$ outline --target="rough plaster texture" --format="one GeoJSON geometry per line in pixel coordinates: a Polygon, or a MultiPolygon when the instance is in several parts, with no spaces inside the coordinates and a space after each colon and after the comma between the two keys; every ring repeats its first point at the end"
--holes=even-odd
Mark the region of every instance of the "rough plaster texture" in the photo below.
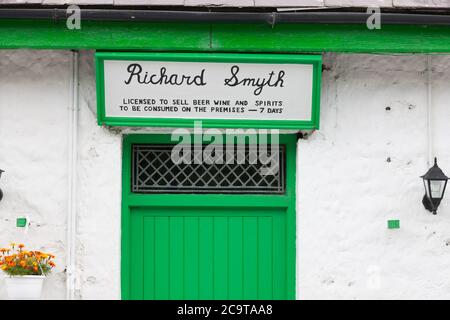
{"type": "MultiPolygon", "coordinates": [[[[423,187],[419,178],[427,169],[427,97],[426,56],[326,55],[324,61],[327,68],[323,75],[321,118],[321,130],[312,134],[308,139],[298,141],[298,240],[297,244],[298,264],[298,297],[302,299],[324,298],[353,299],[369,298],[402,299],[450,298],[450,283],[447,275],[450,265],[450,214],[449,197],[443,201],[437,216],[433,216],[422,207],[423,187]],[[387,230],[387,219],[400,219],[400,230],[387,230]]],[[[432,80],[433,149],[444,172],[450,172],[450,151],[448,140],[450,130],[447,124],[449,117],[448,103],[449,97],[450,58],[436,56],[431,60],[434,70],[432,80]]]]}
{"type": "MultiPolygon", "coordinates": [[[[24,242],[37,249],[53,251],[57,256],[57,268],[45,284],[44,298],[65,299],[65,276],[67,192],[67,166],[68,116],[70,77],[70,53],[66,51],[13,51],[5,50],[0,52],[0,168],[6,170],[0,182],[5,194],[4,200],[0,203],[0,246],[6,245],[11,241],[24,242]],[[32,222],[27,236],[15,226],[15,217],[29,215],[32,222]]],[[[78,298],[115,299],[120,298],[120,228],[121,178],[121,136],[96,125],[95,80],[93,65],[93,53],[80,53],[80,97],[78,148],[78,180],[77,269],[78,276],[76,293],[78,298]]],[[[6,298],[2,279],[0,280],[0,298],[6,298]]]]}
{"type": "Polygon", "coordinates": [[[325,6],[347,7],[392,7],[393,5],[393,0],[325,0],[325,6]]]}
{"type": "Polygon", "coordinates": [[[120,267],[121,185],[122,167],[121,162],[122,136],[97,125],[96,120],[95,76],[93,56],[93,52],[81,52],[80,57],[80,107],[78,153],[78,199],[77,251],[79,256],[77,268],[79,272],[78,287],[77,293],[79,298],[86,299],[120,299],[120,267]]]}
{"type": "Polygon", "coordinates": [[[417,7],[430,8],[449,8],[450,6],[450,1],[448,0],[393,0],[393,2],[394,6],[399,7],[409,7],[413,8],[417,7]]]}
{"type": "MultiPolygon", "coordinates": [[[[326,298],[354,299],[369,298],[450,298],[450,283],[447,275],[450,265],[450,196],[444,200],[437,216],[433,216],[421,207],[423,189],[419,176],[427,170],[427,136],[426,115],[427,97],[426,56],[350,55],[326,54],[324,58],[325,68],[322,85],[321,129],[298,142],[297,265],[297,296],[301,299],[326,298]],[[387,230],[387,219],[400,219],[400,230],[387,230]]],[[[64,299],[67,190],[67,158],[70,51],[43,51],[5,50],[0,52],[0,168],[7,170],[0,183],[6,197],[0,204],[0,247],[12,240],[25,242],[40,249],[56,252],[58,267],[45,284],[44,298],[64,299]],[[33,222],[27,235],[15,227],[15,217],[29,214],[33,222]]],[[[120,299],[121,134],[141,129],[109,130],[96,125],[95,83],[92,52],[80,52],[78,148],[77,255],[77,299],[120,299]]],[[[445,173],[450,171],[450,149],[448,145],[450,110],[447,106],[450,96],[450,56],[433,56],[432,93],[433,148],[445,173]]],[[[0,299],[5,298],[4,284],[0,279],[0,299]]]]}
{"type": "Polygon", "coordinates": [[[309,7],[313,8],[328,7],[370,7],[377,6],[381,7],[416,8],[450,8],[450,0],[0,0],[0,4],[29,4],[60,5],[75,4],[84,5],[106,5],[149,6],[156,6],[160,5],[167,6],[208,6],[213,7],[217,6],[232,7],[297,7],[301,8],[309,7]]]}
{"type": "MultiPolygon", "coordinates": [[[[65,230],[67,198],[67,135],[69,72],[69,56],[67,52],[49,51],[36,52],[16,51],[0,51],[0,167],[6,171],[1,178],[0,185],[5,194],[0,206],[0,246],[8,245],[12,241],[25,243],[33,249],[53,252],[56,256],[57,269],[45,284],[45,298],[64,298],[65,290],[65,230]],[[15,227],[16,217],[29,215],[32,224],[27,235],[15,227]]],[[[0,298],[5,298],[3,280],[0,280],[0,298]]]]}

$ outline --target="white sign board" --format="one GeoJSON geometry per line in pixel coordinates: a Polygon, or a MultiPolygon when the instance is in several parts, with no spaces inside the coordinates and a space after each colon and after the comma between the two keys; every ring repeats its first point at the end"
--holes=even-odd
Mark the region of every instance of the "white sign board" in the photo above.
{"type": "Polygon", "coordinates": [[[314,96],[314,64],[233,62],[214,62],[135,60],[125,60],[103,59],[104,101],[104,112],[102,116],[106,119],[186,119],[298,121],[311,121],[314,96]]]}

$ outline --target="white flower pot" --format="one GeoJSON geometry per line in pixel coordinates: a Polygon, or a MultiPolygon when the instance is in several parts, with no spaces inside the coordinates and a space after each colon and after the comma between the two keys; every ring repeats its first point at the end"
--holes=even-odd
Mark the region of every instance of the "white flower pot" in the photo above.
{"type": "Polygon", "coordinates": [[[14,300],[35,300],[40,299],[42,291],[43,283],[46,276],[6,276],[5,280],[7,292],[9,299],[14,300]]]}

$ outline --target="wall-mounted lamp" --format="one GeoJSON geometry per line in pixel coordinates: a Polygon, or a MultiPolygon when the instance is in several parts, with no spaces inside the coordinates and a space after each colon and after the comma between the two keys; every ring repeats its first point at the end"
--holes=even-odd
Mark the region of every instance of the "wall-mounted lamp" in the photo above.
{"type": "Polygon", "coordinates": [[[448,179],[449,179],[437,165],[437,160],[435,157],[434,161],[434,165],[429,169],[425,175],[421,176],[423,180],[425,189],[425,194],[422,201],[423,204],[426,209],[434,214],[436,214],[437,209],[444,195],[448,179]]]}
{"type": "MultiPolygon", "coordinates": [[[[0,190],[0,201],[1,201],[3,197],[3,193],[1,189],[0,190]]],[[[5,170],[1,170],[0,168],[0,179],[1,177],[1,176],[4,171],[5,170]]]]}

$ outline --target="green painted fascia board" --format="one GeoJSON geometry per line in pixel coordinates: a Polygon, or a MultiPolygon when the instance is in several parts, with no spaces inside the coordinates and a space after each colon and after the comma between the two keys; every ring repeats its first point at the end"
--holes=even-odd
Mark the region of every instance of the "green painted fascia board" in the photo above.
{"type": "Polygon", "coordinates": [[[355,24],[280,24],[273,27],[266,24],[247,23],[243,24],[221,23],[212,24],[204,23],[164,23],[109,21],[82,21],[81,30],[70,30],[66,28],[65,21],[4,19],[0,19],[0,48],[68,49],[170,51],[263,52],[314,53],[323,52],[386,53],[450,53],[450,26],[410,25],[382,25],[381,30],[368,30],[365,25],[355,24]]]}
{"type": "Polygon", "coordinates": [[[206,50],[210,47],[210,27],[206,24],[193,24],[188,27],[184,24],[178,23],[155,23],[135,22],[83,21],[79,30],[71,30],[66,27],[65,21],[31,20],[0,20],[0,48],[60,49],[86,49],[109,50],[167,50],[174,51],[183,50],[187,51],[206,50]]]}
{"type": "Polygon", "coordinates": [[[382,25],[381,30],[369,30],[365,25],[353,24],[286,24],[278,25],[273,28],[262,25],[231,25],[217,24],[212,26],[211,36],[212,34],[211,45],[217,51],[225,50],[238,51],[298,52],[344,52],[367,53],[373,52],[382,53],[411,53],[434,52],[450,52],[450,27],[433,27],[417,25],[382,25]],[[241,40],[245,38],[245,43],[241,40]]]}

